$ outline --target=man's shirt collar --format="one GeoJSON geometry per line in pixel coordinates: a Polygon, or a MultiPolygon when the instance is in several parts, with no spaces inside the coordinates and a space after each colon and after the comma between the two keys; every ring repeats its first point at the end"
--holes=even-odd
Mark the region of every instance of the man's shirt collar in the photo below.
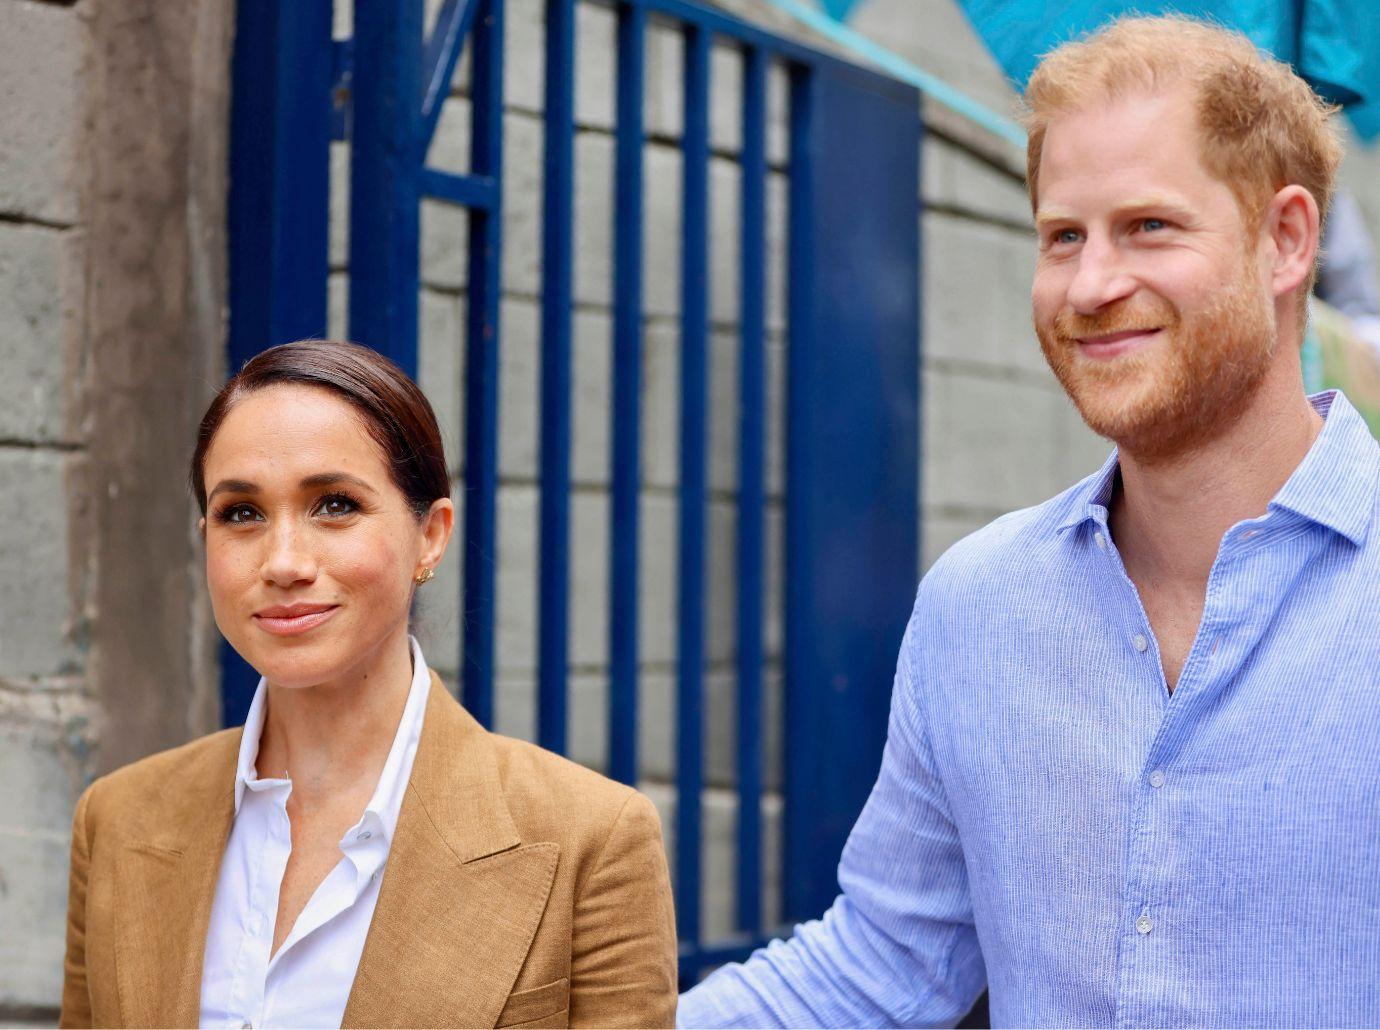
{"type": "MultiPolygon", "coordinates": [[[[1364,542],[1373,519],[1380,468],[1380,452],[1364,420],[1340,391],[1330,390],[1310,396],[1309,401],[1324,420],[1324,427],[1298,466],[1268,506],[1272,509],[1286,510],[1332,530],[1358,545],[1364,542]]],[[[1118,469],[1118,453],[1114,450],[1100,470],[1069,491],[1064,513],[1055,530],[1061,532],[1091,521],[1105,528],[1118,469]]]]}

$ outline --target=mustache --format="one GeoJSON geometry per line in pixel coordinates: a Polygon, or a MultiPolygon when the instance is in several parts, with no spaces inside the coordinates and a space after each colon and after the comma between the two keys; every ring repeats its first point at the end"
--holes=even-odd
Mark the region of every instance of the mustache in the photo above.
{"type": "Polygon", "coordinates": [[[1067,340],[1105,336],[1117,333],[1176,328],[1179,322],[1178,313],[1168,304],[1125,303],[1091,315],[1084,315],[1066,308],[1053,318],[1052,327],[1058,337],[1067,340]]]}

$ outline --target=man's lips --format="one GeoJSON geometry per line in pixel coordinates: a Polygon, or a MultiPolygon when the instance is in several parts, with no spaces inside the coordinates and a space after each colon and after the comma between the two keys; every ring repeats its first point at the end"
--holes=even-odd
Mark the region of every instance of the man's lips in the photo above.
{"type": "Polygon", "coordinates": [[[330,604],[312,604],[300,603],[286,606],[272,606],[255,613],[253,618],[261,628],[273,635],[288,636],[304,633],[322,624],[332,617],[338,606],[330,604]]]}
{"type": "Polygon", "coordinates": [[[1140,347],[1156,336],[1161,330],[1157,328],[1128,330],[1100,336],[1080,338],[1077,341],[1080,352],[1086,356],[1095,359],[1105,359],[1115,357],[1140,347]]]}

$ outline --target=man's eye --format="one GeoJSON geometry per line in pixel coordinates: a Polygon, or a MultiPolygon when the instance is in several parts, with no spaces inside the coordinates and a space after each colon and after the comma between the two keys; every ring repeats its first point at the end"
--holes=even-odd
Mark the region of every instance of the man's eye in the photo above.
{"type": "Polygon", "coordinates": [[[1080,235],[1077,230],[1069,229],[1063,229],[1055,232],[1051,238],[1052,242],[1056,244],[1072,244],[1078,242],[1080,235]]]}
{"type": "Polygon", "coordinates": [[[1142,220],[1141,225],[1142,230],[1151,231],[1167,228],[1168,224],[1166,221],[1155,218],[1147,218],[1142,220]]]}
{"type": "Polygon", "coordinates": [[[353,513],[358,510],[358,506],[352,498],[342,494],[335,494],[323,498],[318,506],[318,511],[322,514],[335,517],[342,517],[353,513]]]}

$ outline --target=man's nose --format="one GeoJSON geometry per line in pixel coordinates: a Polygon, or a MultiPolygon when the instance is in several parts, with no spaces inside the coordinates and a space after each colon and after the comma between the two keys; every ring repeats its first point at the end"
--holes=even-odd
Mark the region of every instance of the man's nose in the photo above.
{"type": "Polygon", "coordinates": [[[313,581],[317,570],[316,561],[309,547],[309,534],[305,532],[290,519],[281,519],[272,528],[266,539],[266,550],[261,567],[261,578],[267,583],[288,588],[296,583],[313,581]]]}
{"type": "Polygon", "coordinates": [[[1109,304],[1125,298],[1135,291],[1136,285],[1117,249],[1108,242],[1089,239],[1079,254],[1077,271],[1069,287],[1067,300],[1072,309],[1083,315],[1093,315],[1109,304]]]}

